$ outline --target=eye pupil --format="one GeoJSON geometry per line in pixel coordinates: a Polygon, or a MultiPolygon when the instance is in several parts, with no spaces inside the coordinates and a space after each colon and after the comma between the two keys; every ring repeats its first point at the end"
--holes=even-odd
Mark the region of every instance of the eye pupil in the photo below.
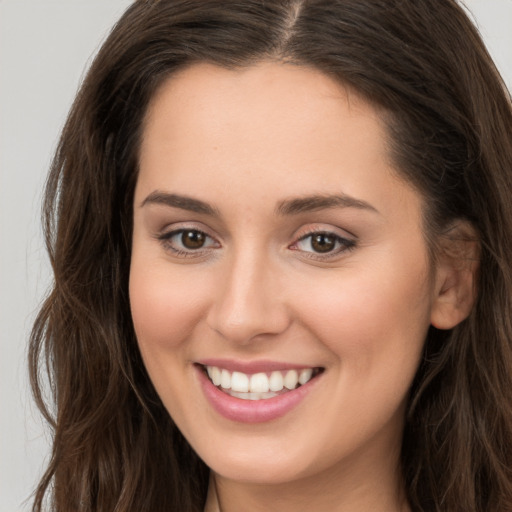
{"type": "Polygon", "coordinates": [[[181,240],[183,246],[189,249],[196,249],[200,248],[204,245],[205,241],[205,234],[198,231],[185,231],[182,233],[181,240]]]}
{"type": "Polygon", "coordinates": [[[326,234],[319,233],[312,236],[311,241],[311,246],[313,250],[317,252],[322,253],[328,252],[334,249],[336,240],[333,236],[326,234]]]}

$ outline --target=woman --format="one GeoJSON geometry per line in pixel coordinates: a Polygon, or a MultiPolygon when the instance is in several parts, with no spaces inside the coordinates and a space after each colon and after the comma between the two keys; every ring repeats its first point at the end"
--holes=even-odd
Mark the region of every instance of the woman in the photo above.
{"type": "Polygon", "coordinates": [[[136,1],[118,22],[91,67],[70,114],[48,180],[45,206],[46,232],[56,283],[35,324],[31,342],[31,369],[36,399],[55,429],[52,460],[36,494],[34,510],[40,510],[49,491],[55,511],[217,511],[252,510],[506,511],[512,509],[512,328],[510,324],[512,280],[508,257],[512,249],[512,116],[510,98],[474,27],[454,0],[225,1],[136,1]],[[41,358],[46,358],[55,397],[55,416],[43,403],[38,377],[41,358]]]}

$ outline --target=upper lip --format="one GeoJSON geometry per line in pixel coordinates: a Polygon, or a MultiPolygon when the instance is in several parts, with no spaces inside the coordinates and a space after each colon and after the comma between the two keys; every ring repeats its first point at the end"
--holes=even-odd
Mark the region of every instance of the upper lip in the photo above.
{"type": "Polygon", "coordinates": [[[245,361],[228,359],[212,358],[207,358],[196,361],[197,364],[204,366],[213,366],[233,372],[239,372],[247,374],[253,374],[263,372],[268,372],[284,370],[315,368],[320,368],[317,365],[283,362],[268,360],[245,361]]]}

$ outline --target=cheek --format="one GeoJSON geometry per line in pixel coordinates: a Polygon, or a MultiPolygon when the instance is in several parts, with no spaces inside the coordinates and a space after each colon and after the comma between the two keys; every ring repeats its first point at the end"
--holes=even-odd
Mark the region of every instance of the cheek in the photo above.
{"type": "Polygon", "coordinates": [[[137,338],[145,359],[149,351],[161,351],[177,349],[191,332],[203,314],[203,295],[199,294],[197,284],[187,278],[187,272],[170,273],[168,262],[154,262],[150,264],[134,255],[132,259],[130,274],[130,300],[132,317],[137,338]]]}
{"type": "Polygon", "coordinates": [[[324,286],[317,287],[303,298],[302,311],[309,311],[306,317],[310,328],[336,356],[347,372],[366,378],[370,374],[392,368],[399,372],[403,370],[408,374],[416,368],[430,322],[430,313],[431,305],[424,267],[419,267],[411,279],[402,272],[396,272],[394,276],[377,270],[344,275],[337,279],[329,279],[324,286]]]}
{"type": "Polygon", "coordinates": [[[398,278],[391,280],[377,273],[367,272],[363,275],[326,282],[324,288],[330,287],[331,293],[310,293],[303,299],[302,310],[308,307],[307,326],[336,359],[332,367],[332,407],[318,412],[328,424],[337,426],[328,434],[332,440],[331,451],[338,454],[340,436],[352,441],[355,445],[372,436],[384,425],[401,425],[407,394],[419,364],[429,324],[430,301],[419,271],[413,280],[398,278]]]}

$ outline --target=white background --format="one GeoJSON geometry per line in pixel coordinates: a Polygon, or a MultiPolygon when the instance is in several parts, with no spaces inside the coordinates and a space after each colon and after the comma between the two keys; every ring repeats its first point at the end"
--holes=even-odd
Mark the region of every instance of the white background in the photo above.
{"type": "MultiPolygon", "coordinates": [[[[47,457],[49,436],[30,398],[26,366],[26,348],[28,335],[35,312],[49,282],[49,270],[40,230],[40,198],[47,168],[61,128],[85,68],[113,23],[129,4],[129,0],[0,0],[0,512],[28,511],[30,507],[27,501],[47,457]]],[[[512,0],[467,0],[486,42],[508,85],[512,89],[512,0]]]]}

